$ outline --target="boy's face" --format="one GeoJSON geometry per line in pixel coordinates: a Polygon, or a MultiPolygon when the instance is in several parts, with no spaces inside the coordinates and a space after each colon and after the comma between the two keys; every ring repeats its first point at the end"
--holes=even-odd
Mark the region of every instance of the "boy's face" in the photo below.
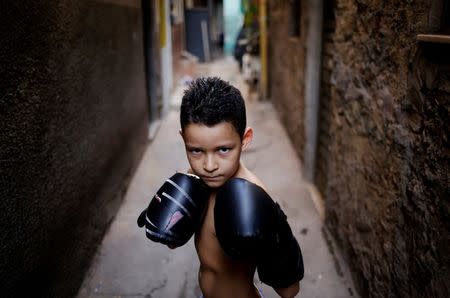
{"type": "Polygon", "coordinates": [[[196,175],[200,176],[207,185],[214,188],[219,187],[224,184],[227,180],[233,177],[239,167],[240,157],[241,151],[247,147],[251,140],[252,136],[252,129],[247,127],[242,140],[233,125],[227,122],[222,122],[213,126],[209,127],[205,125],[192,123],[187,125],[184,129],[179,131],[184,141],[188,160],[192,170],[196,175]]]}

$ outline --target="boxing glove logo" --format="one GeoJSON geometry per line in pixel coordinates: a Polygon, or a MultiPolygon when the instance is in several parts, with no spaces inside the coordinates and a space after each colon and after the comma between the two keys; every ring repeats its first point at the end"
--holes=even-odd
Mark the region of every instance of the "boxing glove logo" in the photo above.
{"type": "Polygon", "coordinates": [[[161,199],[158,194],[155,194],[154,198],[155,198],[160,204],[162,200],[161,199]]]}
{"type": "Polygon", "coordinates": [[[172,215],[165,229],[165,231],[167,231],[171,229],[183,216],[179,211],[175,211],[172,215]]]}

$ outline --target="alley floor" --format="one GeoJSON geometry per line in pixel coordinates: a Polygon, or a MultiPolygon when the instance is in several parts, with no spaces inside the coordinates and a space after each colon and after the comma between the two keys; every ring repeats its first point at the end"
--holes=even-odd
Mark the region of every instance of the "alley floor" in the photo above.
{"type": "MultiPolygon", "coordinates": [[[[186,171],[188,165],[179,131],[179,107],[184,86],[180,85],[175,88],[170,106],[154,138],[146,150],[130,184],[122,205],[98,249],[77,297],[137,297],[198,298],[201,294],[197,281],[199,264],[192,239],[183,247],[173,250],[148,240],[143,229],[137,227],[136,220],[139,214],[148,204],[153,195],[166,178],[178,171],[186,171]]],[[[357,297],[348,269],[339,254],[333,240],[323,227],[323,222],[313,202],[310,189],[301,176],[301,164],[275,111],[270,102],[261,102],[249,95],[248,89],[238,72],[238,67],[232,58],[223,58],[212,63],[199,65],[199,73],[204,76],[218,76],[238,87],[246,98],[248,121],[255,131],[254,139],[249,150],[243,154],[244,163],[265,183],[272,197],[279,202],[287,215],[293,231],[301,246],[304,258],[305,274],[298,297],[317,298],[357,297]]],[[[255,284],[262,289],[265,298],[278,297],[273,289],[260,283],[256,276],[255,284]]]]}

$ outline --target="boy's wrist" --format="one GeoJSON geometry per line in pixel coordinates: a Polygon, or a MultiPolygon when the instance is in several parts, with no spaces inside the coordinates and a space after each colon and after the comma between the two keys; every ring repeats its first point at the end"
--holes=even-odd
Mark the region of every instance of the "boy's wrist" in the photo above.
{"type": "Polygon", "coordinates": [[[300,288],[300,284],[301,283],[297,282],[286,288],[278,288],[274,289],[280,297],[285,298],[292,298],[296,296],[299,292],[300,288]]]}

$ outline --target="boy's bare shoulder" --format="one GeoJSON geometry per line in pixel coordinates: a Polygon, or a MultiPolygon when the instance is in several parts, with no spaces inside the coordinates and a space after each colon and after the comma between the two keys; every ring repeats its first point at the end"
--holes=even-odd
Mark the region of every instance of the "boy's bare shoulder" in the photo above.
{"type": "Polygon", "coordinates": [[[245,179],[259,186],[265,190],[267,193],[267,189],[263,182],[251,171],[248,169],[241,163],[240,167],[238,171],[235,176],[236,177],[245,179]]]}

